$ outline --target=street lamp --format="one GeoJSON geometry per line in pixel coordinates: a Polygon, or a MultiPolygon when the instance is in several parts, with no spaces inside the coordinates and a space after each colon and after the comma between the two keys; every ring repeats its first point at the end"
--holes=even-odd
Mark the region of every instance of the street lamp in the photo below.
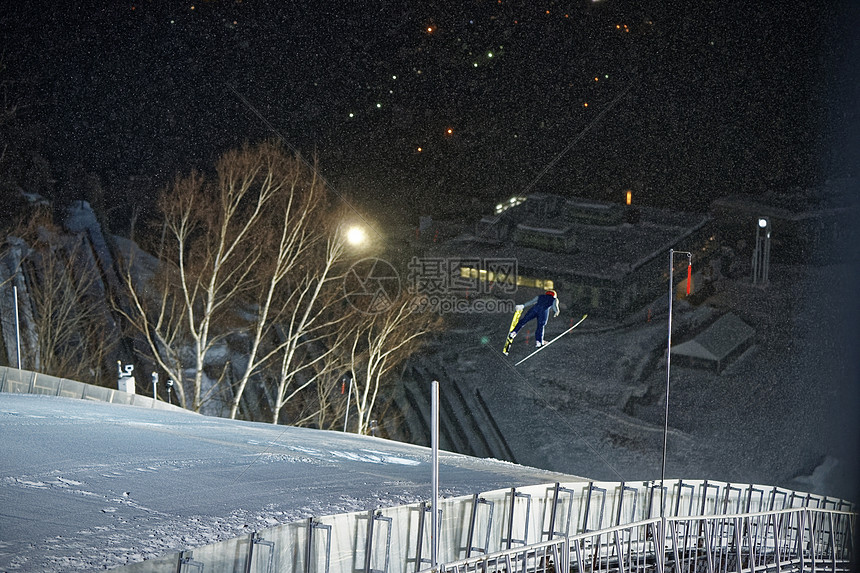
{"type": "Polygon", "coordinates": [[[348,243],[354,246],[358,246],[363,244],[367,241],[367,236],[365,231],[363,227],[357,226],[353,226],[348,228],[346,232],[346,238],[348,243]]]}
{"type": "Polygon", "coordinates": [[[770,219],[767,217],[759,217],[756,232],[755,246],[752,257],[752,283],[764,285],[768,282],[770,251],[771,229],[770,219]]]}

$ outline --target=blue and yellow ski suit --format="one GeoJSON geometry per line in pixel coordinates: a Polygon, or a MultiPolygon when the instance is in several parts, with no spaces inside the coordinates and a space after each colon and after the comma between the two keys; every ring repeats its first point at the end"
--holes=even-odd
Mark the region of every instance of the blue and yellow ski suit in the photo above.
{"type": "Polygon", "coordinates": [[[533,305],[517,323],[512,332],[515,335],[525,324],[534,319],[537,319],[537,325],[535,335],[535,340],[540,346],[543,342],[544,327],[549,317],[549,312],[551,308],[554,310],[554,316],[558,316],[559,312],[559,305],[557,297],[550,294],[540,294],[522,305],[523,307],[533,305]]]}

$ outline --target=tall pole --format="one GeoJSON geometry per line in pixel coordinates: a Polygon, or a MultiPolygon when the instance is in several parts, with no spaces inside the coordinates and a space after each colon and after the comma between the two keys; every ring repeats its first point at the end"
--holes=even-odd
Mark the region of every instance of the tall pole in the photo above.
{"type": "Polygon", "coordinates": [[[432,491],[431,514],[431,567],[436,568],[438,561],[438,508],[439,486],[438,459],[439,413],[439,382],[434,380],[431,389],[431,439],[432,461],[432,472],[431,487],[432,491]]]}
{"type": "MultiPolygon", "coordinates": [[[[668,424],[669,408],[670,380],[672,329],[673,303],[674,295],[674,256],[676,251],[669,249],[669,288],[668,311],[668,332],[666,382],[663,441],[661,475],[660,482],[661,508],[661,518],[664,518],[665,508],[665,490],[664,486],[667,451],[668,424]]],[[[677,251],[678,254],[686,254],[688,258],[688,265],[691,265],[692,252],[677,251]]]]}
{"type": "Polygon", "coordinates": [[[661,517],[664,517],[665,500],[664,487],[667,446],[669,403],[670,381],[671,348],[672,330],[672,322],[674,291],[673,270],[674,264],[674,249],[669,249],[669,276],[668,323],[667,364],[667,374],[665,392],[664,428],[663,437],[662,458],[660,488],[661,502],[661,517]]]}
{"type": "Polygon", "coordinates": [[[13,286],[14,303],[15,311],[16,345],[17,367],[20,371],[21,368],[20,335],[19,314],[18,305],[17,286],[13,286]]]}

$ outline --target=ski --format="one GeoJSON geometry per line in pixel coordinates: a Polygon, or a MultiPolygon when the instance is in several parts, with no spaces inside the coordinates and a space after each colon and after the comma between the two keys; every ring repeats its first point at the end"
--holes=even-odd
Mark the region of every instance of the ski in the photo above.
{"type": "Polygon", "coordinates": [[[515,366],[522,363],[542,350],[554,342],[574,329],[582,323],[586,318],[588,314],[584,314],[582,318],[576,323],[568,329],[551,340],[547,342],[519,361],[514,364],[515,366]]]}
{"type": "Polygon", "coordinates": [[[504,355],[508,355],[510,347],[512,343],[513,339],[509,337],[510,333],[512,332],[518,321],[523,310],[516,310],[510,325],[509,330],[507,334],[505,343],[502,351],[504,355]]]}

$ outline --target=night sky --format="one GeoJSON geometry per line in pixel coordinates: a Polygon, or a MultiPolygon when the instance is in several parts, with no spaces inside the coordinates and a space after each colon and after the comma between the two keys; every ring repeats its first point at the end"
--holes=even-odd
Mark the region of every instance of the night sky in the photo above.
{"type": "Polygon", "coordinates": [[[44,151],[57,171],[74,163],[99,176],[109,193],[121,194],[130,175],[152,178],[154,187],[193,167],[208,169],[218,154],[240,143],[276,136],[311,159],[316,154],[323,173],[340,192],[360,198],[406,198],[413,214],[450,212],[487,213],[498,200],[527,190],[620,201],[623,189],[634,189],[638,202],[701,211],[716,196],[815,184],[853,169],[845,151],[847,127],[856,117],[856,34],[847,1],[709,2],[499,0],[339,2],[190,1],[186,2],[108,2],[73,8],[63,3],[7,2],[0,11],[8,94],[23,103],[22,119],[44,124],[44,151]]]}

